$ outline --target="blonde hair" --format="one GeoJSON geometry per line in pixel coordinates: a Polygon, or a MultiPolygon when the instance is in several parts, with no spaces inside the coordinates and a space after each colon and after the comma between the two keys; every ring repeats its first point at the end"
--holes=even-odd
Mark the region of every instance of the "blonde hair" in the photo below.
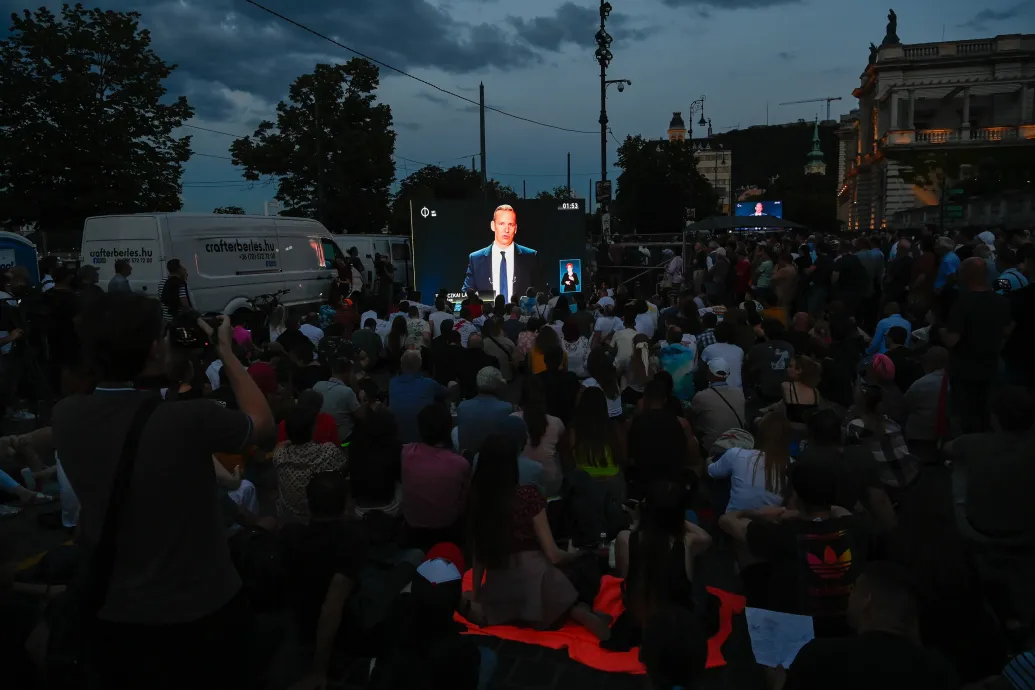
{"type": "Polygon", "coordinates": [[[499,212],[504,211],[508,211],[514,213],[516,217],[516,211],[512,205],[508,204],[502,204],[497,206],[493,214],[493,221],[495,221],[496,216],[499,212]]]}

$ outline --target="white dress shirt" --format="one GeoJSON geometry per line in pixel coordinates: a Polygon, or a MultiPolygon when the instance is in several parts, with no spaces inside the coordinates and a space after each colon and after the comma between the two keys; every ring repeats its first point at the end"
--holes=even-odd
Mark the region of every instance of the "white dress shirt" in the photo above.
{"type": "Polygon", "coordinates": [[[515,249],[513,244],[506,248],[499,246],[495,241],[492,246],[491,254],[492,264],[492,288],[499,294],[503,293],[502,285],[500,281],[500,266],[502,257],[501,252],[505,253],[507,264],[507,273],[508,283],[507,298],[509,299],[514,293],[515,249]]]}

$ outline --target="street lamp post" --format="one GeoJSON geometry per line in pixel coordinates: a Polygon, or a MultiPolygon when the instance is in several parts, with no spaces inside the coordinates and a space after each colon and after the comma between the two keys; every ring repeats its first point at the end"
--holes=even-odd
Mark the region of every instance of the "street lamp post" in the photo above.
{"type": "Polygon", "coordinates": [[[689,138],[693,140],[693,133],[692,129],[693,125],[693,116],[695,112],[701,112],[701,117],[699,123],[698,123],[702,128],[707,126],[707,122],[704,116],[704,106],[706,98],[703,94],[701,97],[690,104],[688,119],[689,119],[689,138]]]}
{"type": "Polygon", "coordinates": [[[600,68],[600,89],[601,109],[599,118],[601,142],[601,181],[607,180],[606,158],[608,117],[606,111],[606,92],[607,86],[606,71],[613,56],[609,48],[613,40],[606,30],[606,20],[612,10],[612,5],[605,0],[601,0],[599,9],[600,27],[594,38],[598,46],[595,56],[600,68]]]}

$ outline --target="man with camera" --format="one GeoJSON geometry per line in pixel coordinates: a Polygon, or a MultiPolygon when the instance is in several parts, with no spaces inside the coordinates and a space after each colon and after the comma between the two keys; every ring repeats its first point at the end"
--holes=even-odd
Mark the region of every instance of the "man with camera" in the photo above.
{"type": "Polygon", "coordinates": [[[220,316],[214,327],[199,319],[197,324],[213,342],[240,409],[232,411],[206,399],[162,402],[158,392],[135,389],[133,381],[164,372],[168,342],[160,304],[139,293],[106,293],[86,306],[79,327],[86,360],[101,381],[92,395],[71,395],[55,405],[52,424],[57,456],[81,504],[81,543],[93,557],[87,560],[99,603],[83,610],[90,624],[81,631],[87,648],[82,657],[94,662],[103,687],[182,688],[204,677],[212,687],[241,687],[250,630],[250,612],[228,550],[216,493],[212,456],[217,453],[238,453],[252,445],[271,446],[275,438],[275,424],[266,398],[233,353],[230,320],[220,316]]]}

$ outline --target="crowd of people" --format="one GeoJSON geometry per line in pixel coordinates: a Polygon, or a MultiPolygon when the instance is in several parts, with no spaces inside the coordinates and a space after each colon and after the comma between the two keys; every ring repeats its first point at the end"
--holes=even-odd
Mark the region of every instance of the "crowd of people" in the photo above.
{"type": "Polygon", "coordinates": [[[737,587],[750,607],[812,617],[815,636],[787,668],[767,669],[764,681],[773,689],[1035,687],[1030,631],[1035,601],[1035,540],[1026,497],[1032,492],[1033,373],[1029,348],[1035,252],[1027,233],[962,232],[952,237],[925,231],[867,236],[725,237],[702,241],[661,287],[588,288],[573,295],[535,292],[485,304],[473,293],[454,306],[443,291],[429,305],[390,290],[351,290],[346,270],[318,310],[276,309],[267,321],[243,312],[213,320],[193,314],[187,272],[173,259],[158,301],[132,291],[127,270],[104,291],[85,273],[50,266],[43,272],[63,306],[48,312],[46,383],[61,394],[51,409],[14,404],[25,383],[9,377],[27,361],[16,314],[28,281],[15,269],[1,278],[0,363],[8,412],[40,421],[41,429],[0,439],[0,463],[24,471],[0,475],[0,489],[27,505],[54,499],[43,488],[58,481],[61,525],[72,539],[26,571],[3,571],[6,650],[18,652],[8,671],[27,687],[65,687],[88,677],[104,688],[179,687],[203,679],[218,686],[324,688],[348,659],[369,659],[369,688],[486,687],[495,659],[452,621],[456,610],[473,625],[511,624],[546,630],[573,620],[615,652],[637,648],[655,689],[695,688],[703,681],[714,609],[696,576],[698,559],[722,554],[736,562],[737,587]],[[593,608],[603,573],[622,577],[624,613],[615,620],[593,608]]]}

